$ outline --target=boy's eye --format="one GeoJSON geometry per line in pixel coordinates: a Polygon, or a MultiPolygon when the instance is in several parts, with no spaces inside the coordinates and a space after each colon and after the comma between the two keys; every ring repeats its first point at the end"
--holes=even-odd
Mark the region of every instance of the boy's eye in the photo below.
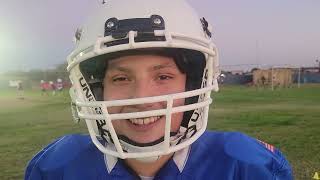
{"type": "Polygon", "coordinates": [[[172,79],[172,77],[167,75],[159,75],[158,78],[160,80],[167,80],[172,79]]]}
{"type": "Polygon", "coordinates": [[[115,82],[128,81],[129,79],[128,78],[124,76],[119,76],[121,77],[116,77],[112,78],[112,81],[115,82]]]}

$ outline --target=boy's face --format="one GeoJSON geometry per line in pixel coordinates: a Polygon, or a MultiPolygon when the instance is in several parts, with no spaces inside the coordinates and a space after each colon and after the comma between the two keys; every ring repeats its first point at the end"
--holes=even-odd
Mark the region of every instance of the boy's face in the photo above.
{"type": "MultiPolygon", "coordinates": [[[[104,80],[104,100],[111,100],[128,99],[146,97],[163,95],[181,92],[185,92],[186,79],[186,75],[180,72],[173,59],[173,58],[154,55],[135,55],[117,58],[108,62],[108,68],[104,80]]],[[[153,142],[164,136],[165,124],[165,116],[154,116],[151,117],[135,119],[117,120],[112,121],[115,130],[118,135],[122,135],[138,143],[148,143],[153,142]]],[[[108,110],[110,114],[119,113],[126,113],[162,109],[166,109],[166,102],[158,102],[154,103],[113,107],[109,107],[108,110]]],[[[175,132],[179,129],[183,116],[183,112],[173,114],[171,118],[171,132],[175,132]]],[[[173,101],[173,106],[180,106],[184,104],[184,99],[179,99],[173,101]]]]}

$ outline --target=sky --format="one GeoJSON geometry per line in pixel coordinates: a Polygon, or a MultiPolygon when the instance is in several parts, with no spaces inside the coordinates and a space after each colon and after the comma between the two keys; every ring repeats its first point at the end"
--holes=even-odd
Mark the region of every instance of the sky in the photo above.
{"type": "MultiPolygon", "coordinates": [[[[205,17],[213,27],[213,38],[219,50],[221,67],[226,69],[231,68],[235,69],[257,66],[263,67],[272,66],[316,66],[316,59],[320,60],[320,0],[270,0],[266,1],[252,0],[187,0],[199,13],[199,15],[205,17]]],[[[0,72],[15,70],[45,69],[52,68],[65,62],[68,55],[74,46],[73,39],[75,30],[81,25],[89,13],[101,5],[101,0],[30,0],[26,1],[16,0],[0,0],[0,72]]]]}

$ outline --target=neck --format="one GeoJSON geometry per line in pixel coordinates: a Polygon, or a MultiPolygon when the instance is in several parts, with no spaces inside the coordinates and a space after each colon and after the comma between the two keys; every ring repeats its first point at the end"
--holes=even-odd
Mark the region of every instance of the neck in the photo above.
{"type": "Polygon", "coordinates": [[[125,161],[127,165],[139,175],[143,176],[147,176],[152,177],[156,175],[156,174],[164,165],[172,156],[174,154],[168,154],[170,155],[165,155],[161,156],[158,160],[151,162],[143,162],[136,159],[126,159],[125,161]]]}

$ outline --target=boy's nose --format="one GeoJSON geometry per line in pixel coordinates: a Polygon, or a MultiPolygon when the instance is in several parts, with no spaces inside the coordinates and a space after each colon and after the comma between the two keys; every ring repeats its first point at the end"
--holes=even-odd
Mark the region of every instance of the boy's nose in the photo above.
{"type": "Polygon", "coordinates": [[[132,96],[132,98],[138,98],[149,97],[154,95],[156,94],[155,90],[156,91],[152,86],[152,84],[146,81],[140,80],[138,81],[136,81],[135,86],[133,89],[132,96]]]}
{"type": "MultiPolygon", "coordinates": [[[[156,89],[153,88],[151,83],[149,83],[146,81],[139,81],[135,83],[135,87],[134,87],[132,92],[131,93],[131,98],[139,98],[155,96],[157,93],[156,89]]],[[[155,103],[147,103],[143,104],[139,104],[133,105],[133,107],[139,109],[139,111],[142,110],[150,109],[154,104],[155,103]]]]}

